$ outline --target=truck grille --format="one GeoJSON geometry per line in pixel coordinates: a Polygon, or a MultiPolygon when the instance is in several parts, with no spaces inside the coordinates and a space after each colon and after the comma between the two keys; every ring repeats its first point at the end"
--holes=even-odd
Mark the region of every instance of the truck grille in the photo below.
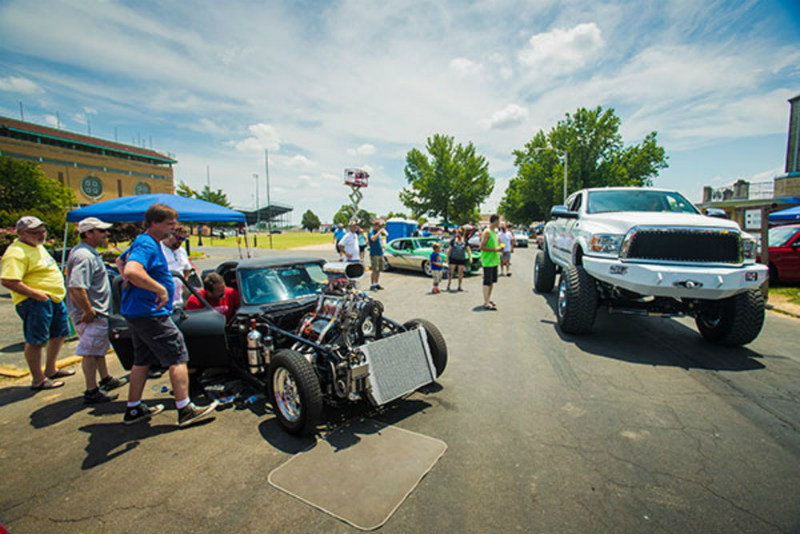
{"type": "Polygon", "coordinates": [[[666,228],[636,228],[629,233],[623,244],[621,256],[626,259],[640,259],[644,260],[707,263],[719,263],[738,264],[742,263],[740,248],[740,236],[738,232],[724,229],[666,228]]]}
{"type": "Polygon", "coordinates": [[[419,328],[366,344],[360,348],[369,363],[369,397],[375,405],[381,405],[413,391],[422,386],[435,380],[432,362],[424,331],[419,328]]]}

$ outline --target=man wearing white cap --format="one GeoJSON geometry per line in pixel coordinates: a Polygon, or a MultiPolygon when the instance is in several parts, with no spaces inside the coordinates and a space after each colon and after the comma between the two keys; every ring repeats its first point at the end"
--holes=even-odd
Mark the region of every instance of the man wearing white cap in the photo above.
{"type": "Polygon", "coordinates": [[[65,382],[54,379],[75,375],[73,370],[57,370],[56,362],[65,338],[69,333],[68,317],[64,299],[66,292],[63,277],[56,262],[43,246],[47,230],[43,222],[35,216],[23,216],[16,222],[16,229],[19,237],[8,247],[3,257],[0,272],[0,283],[10,291],[16,311],[22,320],[25,341],[24,354],[33,379],[32,390],[52,389],[63,386],[65,382]],[[41,369],[42,349],[47,345],[45,371],[41,369]]]}
{"type": "Polygon", "coordinates": [[[68,292],[67,305],[69,313],[80,339],[75,354],[83,357],[82,366],[86,383],[86,390],[84,394],[84,404],[93,404],[110,402],[118,398],[117,394],[108,395],[108,391],[126,384],[128,379],[118,379],[109,374],[105,358],[110,346],[108,335],[108,317],[111,307],[111,287],[102,257],[96,249],[106,243],[108,230],[112,225],[91,216],[80,221],[77,227],[82,241],[70,253],[66,269],[66,276],[68,292]],[[98,372],[101,379],[98,386],[97,377],[98,372]]]}

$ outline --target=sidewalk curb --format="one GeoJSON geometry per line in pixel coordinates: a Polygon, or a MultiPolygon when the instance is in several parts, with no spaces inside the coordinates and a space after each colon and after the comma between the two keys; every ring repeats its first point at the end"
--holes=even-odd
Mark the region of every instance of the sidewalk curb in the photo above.
{"type": "Polygon", "coordinates": [[[777,313],[800,319],[800,314],[781,308],[769,303],[766,303],[765,306],[766,309],[777,313]]]}
{"type": "MultiPolygon", "coordinates": [[[[15,378],[22,378],[30,374],[29,370],[23,370],[5,367],[0,367],[0,376],[15,378]]],[[[65,358],[56,361],[56,366],[58,369],[81,362],[83,357],[77,356],[72,356],[65,358]]]]}

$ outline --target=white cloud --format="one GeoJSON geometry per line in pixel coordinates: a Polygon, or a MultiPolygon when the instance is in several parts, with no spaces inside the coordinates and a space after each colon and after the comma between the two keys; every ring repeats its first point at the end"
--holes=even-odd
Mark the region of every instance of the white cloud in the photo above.
{"type": "Polygon", "coordinates": [[[466,76],[477,75],[481,73],[484,66],[466,58],[460,57],[461,58],[456,58],[450,61],[449,66],[451,70],[462,76],[466,76]]]}
{"type": "Polygon", "coordinates": [[[35,94],[45,92],[36,83],[26,78],[13,76],[2,78],[0,78],[0,90],[25,94],[35,94]]]}
{"type": "Polygon", "coordinates": [[[234,144],[236,150],[243,151],[256,151],[263,152],[265,149],[275,151],[280,150],[280,138],[275,128],[270,125],[262,123],[249,125],[248,129],[252,136],[234,144]]]}
{"type": "Polygon", "coordinates": [[[83,113],[77,113],[72,115],[72,119],[76,122],[80,124],[86,125],[88,123],[88,119],[86,115],[83,113]]]}
{"type": "Polygon", "coordinates": [[[520,124],[526,121],[528,114],[527,109],[515,104],[509,104],[504,108],[493,113],[490,119],[482,121],[487,127],[493,129],[503,129],[512,127],[520,124]]]}
{"type": "Polygon", "coordinates": [[[46,124],[53,127],[59,128],[61,125],[59,120],[57,116],[55,115],[47,114],[49,115],[45,115],[44,119],[46,124]]]}
{"type": "Polygon", "coordinates": [[[83,109],[86,114],[93,115],[97,115],[98,113],[96,109],[91,107],[85,106],[84,105],[83,109]]]}
{"type": "Polygon", "coordinates": [[[355,149],[351,148],[347,150],[347,154],[353,156],[358,155],[365,156],[369,156],[374,154],[376,150],[376,146],[366,143],[368,144],[363,144],[356,148],[355,149]]]}
{"type": "Polygon", "coordinates": [[[307,171],[316,167],[316,163],[310,160],[306,157],[302,155],[296,155],[285,161],[285,166],[294,169],[298,169],[302,170],[307,171]]]}
{"type": "Polygon", "coordinates": [[[603,40],[600,29],[595,22],[581,24],[569,29],[558,28],[548,32],[535,34],[530,38],[526,47],[519,52],[518,59],[524,65],[542,74],[563,74],[572,72],[582,67],[594,58],[603,45],[603,40]]]}

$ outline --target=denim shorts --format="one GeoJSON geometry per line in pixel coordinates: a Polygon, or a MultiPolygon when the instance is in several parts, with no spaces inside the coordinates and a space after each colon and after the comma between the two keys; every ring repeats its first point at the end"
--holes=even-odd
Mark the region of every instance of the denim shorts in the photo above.
{"type": "Polygon", "coordinates": [[[52,338],[68,337],[69,333],[68,313],[64,301],[56,303],[49,299],[43,303],[32,298],[28,298],[16,305],[16,311],[22,320],[25,342],[32,345],[44,345],[52,338]]]}

